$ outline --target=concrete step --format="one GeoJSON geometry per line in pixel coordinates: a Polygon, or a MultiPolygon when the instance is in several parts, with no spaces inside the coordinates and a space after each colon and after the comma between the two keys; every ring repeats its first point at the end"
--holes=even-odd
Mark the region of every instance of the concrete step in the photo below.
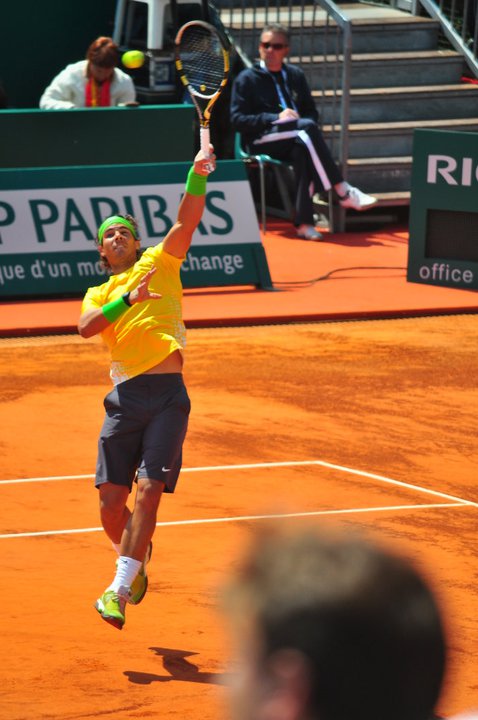
{"type": "MultiPolygon", "coordinates": [[[[407,155],[412,155],[414,130],[418,128],[425,128],[439,130],[447,130],[459,132],[478,132],[478,117],[471,118],[419,120],[383,123],[362,123],[349,125],[349,154],[351,158],[380,157],[407,155]]],[[[340,130],[338,126],[324,125],[322,131],[332,149],[337,141],[340,130]]]]}
{"type": "Polygon", "coordinates": [[[402,51],[436,50],[438,44],[439,32],[439,23],[429,18],[412,16],[405,13],[400,13],[400,17],[394,18],[383,18],[378,15],[373,17],[368,17],[361,20],[353,20],[352,25],[353,44],[352,48],[354,53],[397,52],[402,51]]]}
{"type": "Polygon", "coordinates": [[[397,191],[398,192],[391,192],[375,193],[375,196],[378,200],[377,207],[397,206],[408,206],[410,202],[411,191],[405,191],[401,192],[397,191]]]}
{"type": "MultiPolygon", "coordinates": [[[[471,118],[476,116],[478,105],[478,86],[464,83],[460,84],[404,87],[352,89],[350,101],[350,123],[375,123],[393,121],[448,119],[463,117],[471,118]]],[[[323,123],[328,124],[337,120],[331,116],[338,103],[334,103],[332,92],[312,91],[323,123]]]]}
{"type": "MultiPolygon", "coordinates": [[[[352,54],[351,84],[353,88],[370,88],[404,86],[409,85],[411,77],[415,85],[458,84],[465,69],[465,64],[461,55],[451,50],[429,50],[423,51],[352,54]]],[[[342,62],[340,62],[338,73],[335,69],[335,55],[321,56],[316,55],[303,57],[290,57],[292,64],[300,64],[306,74],[310,87],[330,89],[334,86],[336,75],[338,79],[338,87],[341,87],[342,62]]]]}
{"type": "Polygon", "coordinates": [[[386,193],[409,192],[411,187],[412,156],[398,156],[394,157],[350,159],[348,165],[348,173],[347,178],[351,184],[355,185],[365,192],[373,194],[380,193],[386,193]]]}
{"type": "MultiPolygon", "coordinates": [[[[378,200],[377,204],[365,211],[358,211],[348,210],[345,219],[345,231],[363,230],[379,225],[383,226],[390,223],[402,225],[408,223],[410,200],[410,192],[397,193],[376,193],[375,196],[378,200]]],[[[334,214],[337,230],[340,210],[337,204],[330,208],[325,196],[318,201],[314,203],[314,210],[317,216],[317,224],[322,228],[330,228],[330,214],[334,214]]]]}
{"type": "MultiPolygon", "coordinates": [[[[233,39],[252,60],[258,57],[258,44],[262,27],[268,22],[280,21],[291,29],[291,55],[301,55],[336,53],[337,44],[335,28],[326,24],[325,12],[311,9],[305,14],[303,23],[300,17],[300,8],[290,10],[286,6],[266,9],[221,11],[221,19],[233,39]]],[[[340,5],[342,9],[352,18],[353,53],[366,53],[432,50],[437,48],[439,33],[439,24],[430,18],[416,17],[400,11],[357,3],[353,5],[340,5]]]]}

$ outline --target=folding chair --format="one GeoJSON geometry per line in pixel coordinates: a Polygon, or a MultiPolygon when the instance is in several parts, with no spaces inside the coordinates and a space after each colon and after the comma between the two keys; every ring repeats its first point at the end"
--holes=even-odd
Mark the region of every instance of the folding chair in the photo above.
{"type": "Polygon", "coordinates": [[[284,174],[293,172],[289,164],[265,154],[251,154],[245,151],[242,146],[240,133],[235,133],[235,158],[243,160],[248,166],[259,170],[260,203],[261,221],[263,231],[266,232],[266,214],[267,210],[266,197],[266,184],[265,169],[268,167],[272,169],[280,195],[283,209],[282,214],[289,219],[293,220],[294,212],[294,208],[284,174]]]}

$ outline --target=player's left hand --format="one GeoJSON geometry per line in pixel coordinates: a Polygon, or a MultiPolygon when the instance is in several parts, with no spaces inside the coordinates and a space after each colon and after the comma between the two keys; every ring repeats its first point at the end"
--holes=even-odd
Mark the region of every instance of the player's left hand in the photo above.
{"type": "Polygon", "coordinates": [[[136,288],[130,292],[130,303],[134,304],[151,299],[161,299],[162,295],[152,291],[149,288],[149,282],[158,268],[154,267],[142,276],[136,288]]]}
{"type": "Polygon", "coordinates": [[[206,158],[204,154],[201,149],[197,154],[194,160],[194,172],[200,175],[208,175],[215,170],[216,166],[216,157],[214,153],[214,149],[212,145],[209,145],[209,156],[206,158]]]}

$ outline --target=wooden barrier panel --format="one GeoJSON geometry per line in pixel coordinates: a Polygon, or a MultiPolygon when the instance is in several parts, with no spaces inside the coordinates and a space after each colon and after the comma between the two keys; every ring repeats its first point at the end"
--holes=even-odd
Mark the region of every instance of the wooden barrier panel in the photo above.
{"type": "Polygon", "coordinates": [[[151,106],[61,110],[5,110],[0,112],[0,168],[55,167],[94,165],[106,165],[171,162],[187,162],[192,159],[194,151],[193,120],[196,112],[191,105],[162,105],[151,106]]]}

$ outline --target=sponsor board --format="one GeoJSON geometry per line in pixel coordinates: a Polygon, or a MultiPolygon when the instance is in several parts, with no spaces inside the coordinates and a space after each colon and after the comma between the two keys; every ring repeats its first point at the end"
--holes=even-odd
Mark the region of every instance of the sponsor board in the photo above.
{"type": "MultiPolygon", "coordinates": [[[[160,243],[174,223],[190,163],[162,163],[140,165],[8,170],[0,170],[0,297],[82,294],[89,286],[104,282],[105,276],[99,263],[95,242],[96,229],[107,215],[130,213],[139,221],[142,248],[160,243]]],[[[270,288],[271,282],[249,184],[242,161],[222,161],[208,182],[205,211],[182,269],[184,287],[196,287],[236,284],[252,284],[270,288]]]]}
{"type": "Polygon", "coordinates": [[[410,211],[410,232],[407,277],[408,281],[464,289],[478,289],[478,205],[476,201],[478,189],[478,137],[473,133],[461,133],[448,131],[416,130],[414,134],[413,160],[410,211]]]}

